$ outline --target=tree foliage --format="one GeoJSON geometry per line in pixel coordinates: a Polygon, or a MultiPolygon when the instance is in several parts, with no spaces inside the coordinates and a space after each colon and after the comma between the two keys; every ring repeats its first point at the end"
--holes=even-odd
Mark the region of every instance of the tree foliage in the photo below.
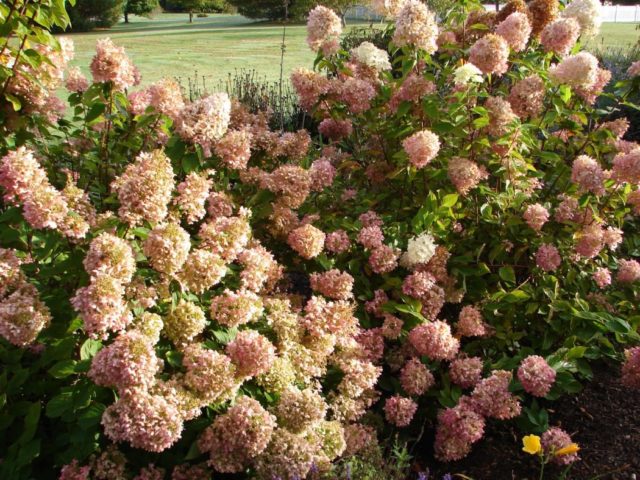
{"type": "Polygon", "coordinates": [[[124,0],[77,0],[75,6],[68,6],[68,13],[71,20],[71,26],[73,30],[87,31],[97,27],[107,28],[116,24],[120,19],[123,12],[124,0]]]}
{"type": "Polygon", "coordinates": [[[147,16],[159,7],[158,0],[126,0],[123,8],[124,12],[125,23],[128,23],[128,16],[131,14],[142,16],[147,16]]]}

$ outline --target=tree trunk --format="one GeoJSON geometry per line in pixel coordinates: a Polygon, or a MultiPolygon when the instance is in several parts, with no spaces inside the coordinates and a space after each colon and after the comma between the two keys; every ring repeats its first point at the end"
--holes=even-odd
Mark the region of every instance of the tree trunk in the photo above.
{"type": "Polygon", "coordinates": [[[125,24],[128,24],[129,23],[128,12],[125,8],[124,15],[124,20],[125,24]]]}
{"type": "Polygon", "coordinates": [[[496,0],[495,3],[496,11],[497,13],[500,9],[500,0],[496,0]]]}
{"type": "Polygon", "coordinates": [[[193,11],[191,10],[189,10],[189,23],[193,23],[193,11]]]}

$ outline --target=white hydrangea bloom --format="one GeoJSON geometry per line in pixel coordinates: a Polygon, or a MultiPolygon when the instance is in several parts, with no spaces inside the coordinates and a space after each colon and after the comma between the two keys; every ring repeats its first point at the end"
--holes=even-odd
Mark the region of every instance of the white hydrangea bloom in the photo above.
{"type": "Polygon", "coordinates": [[[581,35],[584,37],[591,37],[597,35],[599,32],[602,21],[602,3],[598,0],[573,0],[564,10],[561,14],[562,17],[567,18],[573,18],[580,24],[581,30],[581,35]]]}
{"type": "Polygon", "coordinates": [[[471,82],[477,82],[479,83],[483,81],[482,72],[481,70],[471,63],[467,63],[457,68],[454,72],[454,83],[457,85],[465,85],[471,82]]]}
{"type": "Polygon", "coordinates": [[[390,70],[391,66],[388,53],[383,50],[378,48],[370,42],[365,41],[357,47],[352,49],[350,53],[353,59],[362,64],[373,68],[378,71],[390,70]]]}
{"type": "Polygon", "coordinates": [[[407,250],[402,256],[400,260],[400,264],[407,269],[411,269],[417,265],[427,263],[435,254],[437,246],[433,236],[425,232],[413,238],[409,239],[407,250]]]}

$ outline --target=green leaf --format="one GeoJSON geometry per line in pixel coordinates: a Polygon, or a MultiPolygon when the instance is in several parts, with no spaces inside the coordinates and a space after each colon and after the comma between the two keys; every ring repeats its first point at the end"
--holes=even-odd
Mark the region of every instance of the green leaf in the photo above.
{"type": "Polygon", "coordinates": [[[69,359],[67,360],[63,360],[58,362],[54,365],[48,370],[49,374],[55,378],[61,379],[73,374],[77,372],[75,372],[76,361],[69,359]]]}
{"type": "Polygon", "coordinates": [[[101,341],[91,339],[87,339],[81,347],[80,352],[80,359],[83,360],[91,359],[102,347],[101,341]]]}
{"type": "Polygon", "coordinates": [[[510,284],[515,284],[516,280],[515,273],[513,267],[509,266],[504,266],[499,269],[499,275],[502,280],[510,284]]]}
{"type": "Polygon", "coordinates": [[[66,391],[55,396],[47,403],[45,412],[47,417],[52,418],[60,417],[68,410],[72,408],[72,392],[66,391]]]}
{"type": "Polygon", "coordinates": [[[456,192],[451,194],[445,195],[442,200],[441,206],[449,208],[454,206],[457,203],[459,196],[456,192]]]}

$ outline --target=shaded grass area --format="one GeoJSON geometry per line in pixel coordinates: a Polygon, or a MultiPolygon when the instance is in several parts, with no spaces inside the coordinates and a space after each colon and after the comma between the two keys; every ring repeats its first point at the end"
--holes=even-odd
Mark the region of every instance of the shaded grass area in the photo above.
{"type": "MultiPolygon", "coordinates": [[[[141,71],[144,83],[149,83],[164,77],[178,77],[186,86],[188,77],[194,77],[196,71],[200,82],[212,87],[222,80],[227,79],[229,73],[237,69],[255,69],[258,74],[269,80],[278,80],[280,72],[282,26],[267,23],[253,22],[240,15],[211,15],[205,18],[194,18],[194,24],[189,24],[187,14],[161,14],[151,19],[133,16],[130,24],[120,23],[111,29],[70,35],[76,44],[76,57],[73,63],[88,73],[88,66],[94,53],[96,39],[108,36],[125,48],[141,71]]],[[[284,74],[287,79],[292,69],[301,66],[311,67],[315,57],[306,44],[306,30],[304,25],[288,25],[286,31],[286,47],[284,61],[284,74]]],[[[603,24],[601,35],[589,42],[591,48],[625,47],[637,43],[640,33],[636,28],[637,24],[625,23],[603,24]]],[[[361,22],[358,26],[367,25],[361,22]]]]}

